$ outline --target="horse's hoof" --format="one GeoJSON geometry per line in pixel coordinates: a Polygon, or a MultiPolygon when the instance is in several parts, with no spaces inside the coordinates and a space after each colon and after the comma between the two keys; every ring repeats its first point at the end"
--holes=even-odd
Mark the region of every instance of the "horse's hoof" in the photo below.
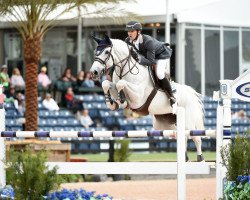
{"type": "Polygon", "coordinates": [[[188,162],[189,162],[189,158],[187,154],[187,152],[185,152],[185,161],[188,162]]]}
{"type": "Polygon", "coordinates": [[[202,155],[197,155],[197,162],[205,162],[203,155],[201,154],[202,155]]]}
{"type": "Polygon", "coordinates": [[[124,109],[127,108],[128,104],[127,105],[127,101],[123,102],[125,103],[120,104],[120,108],[124,109]]]}

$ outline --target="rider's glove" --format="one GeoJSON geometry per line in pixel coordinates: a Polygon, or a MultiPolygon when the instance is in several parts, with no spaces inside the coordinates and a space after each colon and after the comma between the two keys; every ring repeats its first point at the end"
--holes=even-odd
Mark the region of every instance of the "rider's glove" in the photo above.
{"type": "Polygon", "coordinates": [[[136,60],[137,63],[139,60],[139,56],[137,52],[132,48],[131,47],[130,52],[131,56],[136,60]]]}

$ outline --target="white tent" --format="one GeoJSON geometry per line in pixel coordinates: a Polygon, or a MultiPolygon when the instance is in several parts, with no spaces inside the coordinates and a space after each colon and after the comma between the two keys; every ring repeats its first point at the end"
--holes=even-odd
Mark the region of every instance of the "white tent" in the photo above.
{"type": "Polygon", "coordinates": [[[250,0],[220,0],[206,5],[194,8],[189,9],[185,11],[179,12],[176,15],[177,21],[180,23],[184,22],[187,23],[194,23],[212,25],[232,26],[241,27],[250,27],[250,0]]]}

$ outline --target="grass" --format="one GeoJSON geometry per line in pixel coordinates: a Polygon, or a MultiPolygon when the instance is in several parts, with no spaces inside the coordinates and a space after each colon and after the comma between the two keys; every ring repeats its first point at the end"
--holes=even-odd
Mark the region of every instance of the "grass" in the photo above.
{"type": "MultiPolygon", "coordinates": [[[[131,156],[129,157],[129,161],[134,162],[156,161],[155,162],[163,161],[167,162],[168,161],[176,161],[177,152],[151,152],[149,153],[131,153],[131,156]]],[[[108,153],[101,153],[99,154],[75,154],[71,155],[71,158],[85,158],[90,162],[106,162],[108,159],[108,153]]],[[[213,162],[216,158],[216,152],[203,152],[203,157],[204,155],[205,160],[209,161],[213,160],[213,162]]],[[[188,155],[191,161],[196,161],[196,152],[188,152],[188,155]]]]}

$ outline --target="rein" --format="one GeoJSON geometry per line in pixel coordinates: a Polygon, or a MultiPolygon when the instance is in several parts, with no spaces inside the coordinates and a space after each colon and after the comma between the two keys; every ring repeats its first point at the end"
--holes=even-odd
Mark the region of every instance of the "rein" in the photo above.
{"type": "MultiPolygon", "coordinates": [[[[111,53],[113,46],[113,45],[109,46],[106,46],[107,49],[107,47],[111,47],[111,48],[110,52],[104,53],[108,54],[108,55],[105,60],[103,60],[96,56],[94,60],[100,63],[105,66],[105,70],[104,68],[103,73],[105,73],[109,70],[115,69],[114,70],[117,76],[121,79],[129,73],[134,74],[132,75],[137,75],[139,72],[139,70],[136,64],[136,62],[131,64],[133,64],[132,68],[130,65],[131,55],[130,51],[129,51],[129,55],[123,59],[116,63],[115,63],[113,55],[111,53]],[[107,63],[110,58],[111,57],[113,63],[111,67],[109,67],[108,68],[107,63]],[[124,68],[126,65],[127,63],[129,68],[128,70],[125,74],[124,72],[123,74],[124,68]],[[133,73],[132,70],[136,67],[138,71],[137,73],[133,73]],[[120,69],[120,73],[117,72],[116,67],[119,67],[120,69]],[[123,65],[122,63],[125,61],[125,62],[123,65]],[[120,63],[121,65],[121,66],[119,65],[120,63]]],[[[129,45],[127,45],[128,49],[129,50],[129,45]]]]}

